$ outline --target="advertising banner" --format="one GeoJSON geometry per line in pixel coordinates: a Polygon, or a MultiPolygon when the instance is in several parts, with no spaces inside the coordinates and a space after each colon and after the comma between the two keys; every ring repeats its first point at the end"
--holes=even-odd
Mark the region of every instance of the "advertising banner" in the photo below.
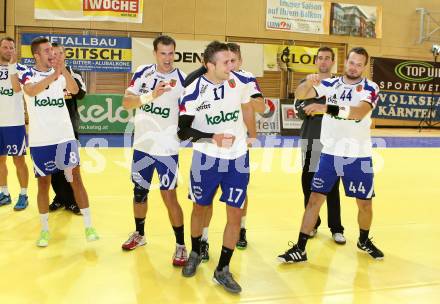
{"type": "Polygon", "coordinates": [[[267,0],[266,15],[266,29],[315,34],[328,34],[328,26],[325,22],[326,12],[326,7],[328,4],[321,1],[282,0],[267,0]]]}
{"type": "Polygon", "coordinates": [[[34,0],[35,5],[34,14],[35,19],[56,20],[92,21],[108,21],[134,23],[142,23],[143,11],[143,0],[71,0],[67,1],[53,0],[34,0]]]}
{"type": "Polygon", "coordinates": [[[256,113],[256,119],[257,133],[264,134],[280,134],[280,100],[276,98],[265,98],[265,102],[268,106],[266,111],[263,113],[256,113]]]}
{"type": "Polygon", "coordinates": [[[132,53],[131,49],[132,45],[131,38],[126,37],[106,36],[76,35],[24,33],[21,36],[21,63],[30,66],[34,66],[34,60],[32,55],[30,46],[33,39],[40,36],[47,37],[50,42],[55,42],[64,47],[66,56],[66,64],[79,71],[108,72],[131,72],[131,67],[132,53]]]}
{"type": "Polygon", "coordinates": [[[133,128],[127,128],[128,123],[134,114],[134,110],[127,110],[122,107],[122,99],[123,95],[113,94],[89,94],[91,95],[86,95],[84,99],[78,101],[78,109],[80,120],[79,133],[92,133],[97,134],[101,133],[105,134],[114,133],[125,133],[125,131],[131,132],[133,128]]]}
{"type": "Polygon", "coordinates": [[[373,81],[377,83],[380,89],[377,107],[373,110],[372,117],[377,118],[411,120],[420,120],[430,114],[433,120],[440,121],[440,63],[421,61],[380,58],[372,57],[372,75],[373,81]]]}
{"type": "MultiPolygon", "coordinates": [[[[265,44],[264,47],[264,70],[269,71],[273,71],[288,70],[297,72],[312,73],[316,73],[315,59],[319,48],[296,46],[265,44]]],[[[336,55],[335,62],[332,69],[332,73],[336,73],[338,64],[337,65],[338,57],[337,59],[338,49],[332,48],[336,55]]]]}
{"type": "MultiPolygon", "coordinates": [[[[180,69],[187,74],[197,69],[201,66],[204,51],[206,47],[211,41],[181,40],[176,40],[176,46],[174,66],[180,69]]],[[[259,44],[245,43],[239,43],[243,60],[242,69],[251,73],[256,77],[262,77],[264,72],[263,69],[263,45],[259,44]]],[[[139,65],[150,64],[155,62],[155,58],[153,54],[153,39],[149,38],[133,38],[133,72],[139,65]]]]}

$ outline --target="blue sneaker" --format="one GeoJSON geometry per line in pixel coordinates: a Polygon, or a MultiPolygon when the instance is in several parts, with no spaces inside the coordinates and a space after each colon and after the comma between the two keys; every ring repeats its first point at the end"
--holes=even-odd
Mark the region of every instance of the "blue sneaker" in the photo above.
{"type": "Polygon", "coordinates": [[[11,196],[9,195],[5,195],[4,193],[0,193],[0,206],[8,205],[11,204],[12,200],[11,201],[11,196]]]}
{"type": "Polygon", "coordinates": [[[16,204],[15,203],[14,210],[19,211],[24,210],[28,205],[28,196],[24,194],[20,194],[16,204]]]}

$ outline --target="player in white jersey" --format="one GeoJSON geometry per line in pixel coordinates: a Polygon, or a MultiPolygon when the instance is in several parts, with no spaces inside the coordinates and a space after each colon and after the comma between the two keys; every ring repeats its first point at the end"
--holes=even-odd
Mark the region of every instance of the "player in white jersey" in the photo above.
{"type": "Polygon", "coordinates": [[[24,210],[28,205],[28,200],[27,191],[29,175],[27,166],[25,161],[26,147],[26,135],[24,111],[23,96],[20,85],[15,81],[13,86],[12,78],[16,76],[17,72],[26,68],[16,63],[15,43],[13,39],[9,37],[5,37],[0,40],[0,206],[9,205],[12,201],[7,184],[7,176],[8,172],[6,164],[7,156],[12,156],[13,162],[16,168],[17,175],[21,190],[17,201],[13,210],[24,210]]]}
{"type": "Polygon", "coordinates": [[[132,168],[132,180],[134,184],[134,190],[133,207],[136,230],[122,246],[123,250],[131,250],[146,244],[144,228],[147,209],[147,199],[154,171],[156,170],[159,176],[161,196],[168,210],[169,218],[176,236],[176,246],[173,258],[173,265],[182,266],[186,263],[187,255],[184,239],[184,226],[182,209],[178,202],[176,193],[178,170],[178,152],[180,144],[177,134],[177,129],[179,110],[178,100],[183,91],[183,83],[186,76],[178,69],[173,67],[174,56],[176,43],[173,38],[166,36],[159,36],[153,42],[156,64],[138,66],[125,93],[123,105],[126,109],[135,109],[134,150],[132,168]]]}
{"type": "Polygon", "coordinates": [[[358,222],[360,230],[360,234],[357,247],[375,259],[383,259],[384,255],[372,242],[368,236],[372,220],[372,198],[374,194],[373,186],[372,145],[370,133],[371,117],[371,111],[376,105],[379,87],[373,82],[361,76],[368,64],[368,52],[363,48],[359,47],[351,49],[346,58],[344,75],[338,78],[325,79],[321,81],[318,74],[307,75],[307,80],[297,87],[295,94],[299,99],[306,99],[325,96],[327,100],[326,104],[313,103],[303,108],[306,114],[325,113],[322,123],[321,134],[321,142],[323,146],[317,171],[314,176],[311,188],[312,192],[304,214],[297,244],[277,257],[282,263],[289,263],[307,261],[307,256],[305,250],[307,240],[315,225],[320,209],[326,197],[340,175],[344,185],[346,196],[355,197],[358,205],[358,222]]]}
{"type": "Polygon", "coordinates": [[[37,200],[41,224],[41,232],[36,246],[44,247],[48,246],[49,236],[48,220],[49,192],[51,184],[51,174],[64,170],[66,179],[71,183],[75,198],[83,216],[86,239],[90,242],[99,238],[94,228],[92,227],[88,196],[83,184],[80,172],[79,161],[78,143],[75,138],[73,129],[65,102],[64,95],[64,88],[73,94],[78,93],[78,87],[75,81],[67,70],[64,63],[64,57],[56,58],[49,40],[44,37],[36,37],[31,44],[31,50],[36,63],[34,67],[29,68],[19,79],[22,84],[29,116],[29,141],[30,151],[34,166],[35,175],[38,180],[38,195],[37,200]]]}
{"type": "MultiPolygon", "coordinates": [[[[230,51],[232,66],[233,64],[233,71],[237,71],[249,78],[251,80],[248,84],[249,88],[249,94],[254,112],[262,113],[267,109],[261,92],[256,79],[252,73],[241,70],[242,61],[240,45],[234,43],[226,43],[230,51]]],[[[210,222],[212,217],[213,208],[211,204],[207,209],[207,213],[205,216],[201,241],[201,252],[202,262],[207,262],[209,259],[209,252],[208,231],[210,222]]],[[[246,236],[246,227],[245,227],[248,203],[248,196],[246,196],[243,211],[243,215],[241,219],[240,235],[236,245],[237,249],[246,249],[248,244],[246,236]]],[[[199,71],[200,76],[206,72],[206,68],[199,71]]]]}
{"type": "Polygon", "coordinates": [[[255,118],[248,91],[250,79],[241,73],[232,71],[233,67],[229,50],[226,44],[215,41],[208,45],[204,52],[204,63],[207,68],[207,73],[194,81],[186,90],[180,101],[179,133],[179,139],[192,141],[194,150],[191,169],[189,196],[194,203],[191,218],[191,228],[192,250],[185,266],[182,271],[182,276],[189,277],[195,275],[197,268],[201,261],[200,243],[201,239],[204,219],[208,206],[212,204],[217,189],[221,186],[222,194],[219,200],[226,203],[227,221],[224,233],[222,249],[218,265],[214,273],[214,281],[221,285],[228,291],[234,293],[241,293],[241,287],[233,278],[229,270],[229,264],[235,247],[239,237],[240,225],[249,177],[248,138],[255,138],[256,134],[255,118]]]}

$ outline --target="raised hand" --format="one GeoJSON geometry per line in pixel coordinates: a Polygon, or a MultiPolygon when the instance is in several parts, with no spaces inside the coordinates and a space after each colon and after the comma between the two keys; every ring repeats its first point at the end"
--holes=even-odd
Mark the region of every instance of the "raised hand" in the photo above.
{"type": "Polygon", "coordinates": [[[170,91],[171,90],[171,86],[169,84],[162,81],[161,81],[152,92],[153,98],[156,98],[160,96],[166,92],[170,91]]]}

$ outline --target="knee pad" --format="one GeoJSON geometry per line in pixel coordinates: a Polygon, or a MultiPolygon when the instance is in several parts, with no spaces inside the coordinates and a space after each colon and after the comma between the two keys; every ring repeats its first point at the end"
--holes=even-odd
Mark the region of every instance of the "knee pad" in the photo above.
{"type": "Polygon", "coordinates": [[[149,190],[144,188],[136,183],[133,190],[134,194],[134,199],[133,197],[134,203],[144,203],[146,202],[149,191],[149,190]]]}

